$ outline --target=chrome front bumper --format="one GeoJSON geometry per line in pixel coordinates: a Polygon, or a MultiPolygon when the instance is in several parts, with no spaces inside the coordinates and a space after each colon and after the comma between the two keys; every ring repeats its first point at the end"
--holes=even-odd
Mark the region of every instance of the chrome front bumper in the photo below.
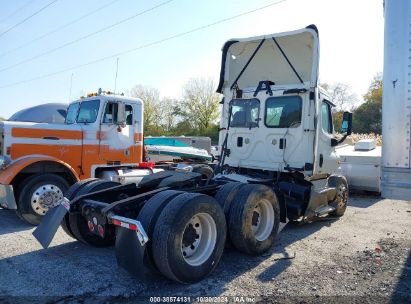
{"type": "Polygon", "coordinates": [[[16,211],[17,207],[14,194],[13,187],[12,185],[6,185],[0,184],[0,207],[8,209],[12,209],[16,211]]]}

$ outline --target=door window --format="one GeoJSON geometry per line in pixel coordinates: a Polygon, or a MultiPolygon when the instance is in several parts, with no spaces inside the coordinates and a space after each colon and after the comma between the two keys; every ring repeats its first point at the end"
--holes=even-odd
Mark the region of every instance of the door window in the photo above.
{"type": "MultiPolygon", "coordinates": [[[[103,118],[103,123],[110,124],[115,124],[117,123],[118,103],[112,102],[107,102],[103,118]]],[[[133,109],[131,105],[125,105],[125,110],[126,124],[128,125],[132,125],[133,123],[133,109]]]]}
{"type": "Polygon", "coordinates": [[[106,106],[103,118],[103,123],[109,124],[113,124],[117,123],[117,118],[118,104],[113,102],[108,102],[106,105],[106,106]]]}
{"type": "Polygon", "coordinates": [[[126,124],[129,125],[133,125],[133,109],[131,105],[125,105],[125,110],[126,124]]]}
{"type": "Polygon", "coordinates": [[[249,128],[258,127],[259,111],[259,99],[235,99],[230,102],[231,110],[231,114],[230,127],[241,128],[249,128]]]}
{"type": "Polygon", "coordinates": [[[331,134],[333,133],[333,127],[332,122],[331,109],[330,104],[324,101],[322,103],[321,112],[322,128],[324,131],[325,132],[331,134]]]}
{"type": "Polygon", "coordinates": [[[301,123],[302,109],[302,100],[300,96],[281,96],[277,97],[271,97],[266,100],[265,119],[265,125],[270,128],[294,128],[299,127],[301,123]]]}

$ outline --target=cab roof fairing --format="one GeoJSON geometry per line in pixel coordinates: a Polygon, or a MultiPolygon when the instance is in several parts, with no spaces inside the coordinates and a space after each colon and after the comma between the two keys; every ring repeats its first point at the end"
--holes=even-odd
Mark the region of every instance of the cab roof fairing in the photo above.
{"type": "Polygon", "coordinates": [[[273,81],[276,85],[297,84],[301,84],[301,81],[310,87],[316,87],[318,83],[319,43],[318,31],[315,25],[310,25],[305,28],[293,31],[279,33],[246,38],[228,40],[222,47],[222,58],[219,84],[217,90],[218,93],[223,93],[224,89],[232,87],[236,78],[246,66],[244,73],[238,80],[238,84],[240,88],[249,87],[256,87],[260,81],[268,80],[273,81]],[[247,62],[258,47],[262,40],[265,40],[260,49],[256,52],[254,57],[247,66],[247,62]],[[276,42],[281,47],[282,51],[277,47],[276,42]]]}

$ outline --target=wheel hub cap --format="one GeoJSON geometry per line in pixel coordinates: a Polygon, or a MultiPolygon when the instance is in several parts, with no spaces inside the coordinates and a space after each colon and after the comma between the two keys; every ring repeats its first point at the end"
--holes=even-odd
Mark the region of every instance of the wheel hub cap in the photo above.
{"type": "Polygon", "coordinates": [[[55,185],[50,184],[46,184],[41,186],[34,191],[31,200],[31,205],[33,209],[36,213],[40,215],[44,215],[48,210],[48,209],[53,207],[63,198],[63,194],[61,189],[55,185]]]}
{"type": "Polygon", "coordinates": [[[264,199],[259,201],[255,207],[253,211],[251,222],[252,226],[252,230],[256,239],[259,241],[264,241],[270,236],[274,226],[275,219],[274,210],[270,202],[264,199]]]}
{"type": "Polygon", "coordinates": [[[208,213],[199,213],[190,219],[185,228],[182,236],[181,247],[182,256],[187,263],[193,266],[198,266],[205,262],[211,255],[215,248],[217,237],[217,232],[216,225],[213,218],[208,213]]]}
{"type": "Polygon", "coordinates": [[[197,234],[197,231],[192,224],[191,222],[186,229],[183,235],[183,246],[188,247],[194,244],[199,237],[199,234],[197,234]]]}

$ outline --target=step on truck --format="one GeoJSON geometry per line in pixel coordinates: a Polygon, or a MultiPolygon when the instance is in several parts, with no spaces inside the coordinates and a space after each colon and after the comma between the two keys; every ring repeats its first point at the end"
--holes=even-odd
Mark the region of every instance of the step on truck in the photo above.
{"type": "Polygon", "coordinates": [[[290,221],[309,222],[318,217],[330,215],[338,217],[343,215],[347,206],[348,186],[345,177],[332,174],[339,167],[335,148],[351,131],[351,113],[345,113],[342,125],[343,138],[336,138],[333,129],[330,98],[318,85],[319,42],[317,28],[313,25],[296,31],[228,41],[223,45],[220,81],[217,91],[223,94],[220,133],[220,160],[211,176],[193,172],[190,165],[180,166],[178,171],[167,170],[146,176],[137,184],[119,184],[113,181],[95,180],[81,181],[70,188],[61,203],[50,211],[33,233],[44,248],[49,245],[60,224],[66,233],[85,244],[100,247],[114,245],[118,264],[130,272],[141,276],[159,272],[171,280],[184,283],[197,282],[209,274],[217,265],[228,241],[240,252],[256,256],[272,248],[281,226],[290,221]]]}

